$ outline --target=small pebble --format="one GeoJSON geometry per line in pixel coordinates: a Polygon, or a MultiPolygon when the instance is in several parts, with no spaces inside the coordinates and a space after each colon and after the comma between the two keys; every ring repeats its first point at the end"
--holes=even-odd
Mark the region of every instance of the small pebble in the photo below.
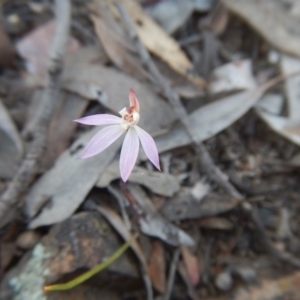
{"type": "Polygon", "coordinates": [[[231,274],[229,271],[224,271],[220,273],[216,276],[215,283],[217,287],[217,288],[223,291],[227,291],[231,289],[233,282],[231,274]]]}
{"type": "Polygon", "coordinates": [[[22,248],[20,249],[28,250],[34,247],[38,242],[40,238],[40,235],[35,231],[25,231],[17,238],[16,243],[17,247],[22,248]]]}

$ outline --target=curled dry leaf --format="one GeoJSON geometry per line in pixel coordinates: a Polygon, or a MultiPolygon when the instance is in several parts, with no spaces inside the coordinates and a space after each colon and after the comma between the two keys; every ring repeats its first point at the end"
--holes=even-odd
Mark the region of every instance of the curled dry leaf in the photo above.
{"type": "Polygon", "coordinates": [[[0,178],[8,179],[12,177],[15,171],[22,156],[23,152],[23,143],[14,123],[13,122],[5,106],[3,105],[0,99],[0,138],[1,142],[0,147],[0,178]]]}
{"type": "Polygon", "coordinates": [[[272,45],[282,51],[300,57],[300,31],[294,29],[300,27],[300,23],[299,19],[289,13],[280,6],[279,2],[269,0],[263,1],[233,0],[222,0],[222,3],[232,12],[238,15],[244,20],[269,42],[272,45]]]}
{"type": "Polygon", "coordinates": [[[296,145],[300,145],[300,119],[296,122],[292,122],[287,118],[270,114],[270,113],[262,111],[263,110],[257,110],[259,116],[276,132],[290,141],[296,144],[296,145]]]}
{"type": "MultiPolygon", "coordinates": [[[[163,196],[170,197],[180,190],[180,183],[177,177],[172,175],[160,172],[154,171],[149,171],[141,167],[135,166],[128,180],[129,182],[138,183],[150,189],[152,192],[163,196]]],[[[101,176],[96,186],[101,187],[107,187],[110,183],[112,181],[120,177],[119,165],[118,161],[114,161],[106,170],[101,176]]]]}
{"type": "Polygon", "coordinates": [[[287,77],[284,84],[287,98],[288,108],[288,116],[290,120],[300,121],[300,97],[299,99],[300,91],[300,59],[286,55],[281,55],[280,65],[283,75],[287,77]],[[289,77],[287,76],[294,74],[294,75],[289,77]]]}
{"type": "Polygon", "coordinates": [[[193,254],[192,254],[188,248],[182,245],[181,246],[181,251],[185,267],[187,271],[187,273],[192,284],[192,285],[196,286],[199,282],[200,278],[200,274],[199,261],[197,257],[193,254]]]}

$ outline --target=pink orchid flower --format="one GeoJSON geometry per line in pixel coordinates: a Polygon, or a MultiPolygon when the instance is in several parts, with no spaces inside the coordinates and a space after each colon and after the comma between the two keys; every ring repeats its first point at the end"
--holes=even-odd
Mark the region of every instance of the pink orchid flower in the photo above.
{"type": "Polygon", "coordinates": [[[126,132],[126,134],[121,151],[120,162],[120,172],[122,180],[126,182],[129,177],[136,162],[139,150],[139,141],[140,141],[145,152],[150,161],[154,164],[157,169],[160,170],[159,158],[157,149],[154,140],[147,132],[140,128],[137,124],[140,118],[139,112],[140,108],[139,103],[134,91],[130,88],[129,98],[130,108],[124,108],[119,112],[122,118],[108,114],[101,114],[93,115],[74,120],[79,123],[89,125],[109,125],[101,130],[92,138],[83,151],[80,156],[80,158],[88,158],[100,153],[108,147],[122,135],[126,132]]]}

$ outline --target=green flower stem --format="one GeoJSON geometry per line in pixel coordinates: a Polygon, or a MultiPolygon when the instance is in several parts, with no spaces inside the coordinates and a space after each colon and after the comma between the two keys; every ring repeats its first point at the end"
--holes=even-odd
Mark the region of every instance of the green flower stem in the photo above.
{"type": "Polygon", "coordinates": [[[116,260],[127,250],[130,245],[132,241],[132,239],[125,243],[108,258],[108,259],[101,263],[97,265],[93,268],[79,276],[68,282],[60,284],[56,284],[52,285],[44,286],[44,290],[47,291],[58,291],[67,290],[73,288],[82,283],[107,267],[116,260]]]}

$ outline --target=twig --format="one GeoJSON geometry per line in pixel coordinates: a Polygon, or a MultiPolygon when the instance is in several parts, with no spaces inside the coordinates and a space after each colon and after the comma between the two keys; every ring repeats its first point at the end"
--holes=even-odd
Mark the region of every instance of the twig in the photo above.
{"type": "Polygon", "coordinates": [[[261,242],[268,253],[276,258],[297,268],[300,268],[300,259],[289,254],[289,253],[281,251],[275,248],[262,223],[259,217],[256,209],[249,203],[243,203],[242,206],[243,211],[247,213],[248,216],[255,225],[258,234],[261,241],[261,242]]]}
{"type": "Polygon", "coordinates": [[[70,0],[55,0],[56,20],[56,26],[53,43],[50,54],[49,59],[47,79],[47,84],[44,90],[39,110],[30,124],[30,134],[32,141],[28,147],[24,158],[14,177],[6,190],[0,198],[0,220],[2,221],[10,209],[18,203],[21,195],[28,187],[33,180],[38,170],[38,166],[46,147],[48,126],[59,102],[60,94],[61,78],[63,63],[62,61],[66,43],[68,38],[71,14],[70,0]]]}
{"type": "Polygon", "coordinates": [[[124,222],[127,229],[130,230],[132,229],[132,226],[128,215],[126,209],[125,204],[126,206],[126,201],[123,195],[118,189],[111,185],[108,186],[108,191],[117,199],[121,212],[122,217],[124,222]]]}
{"type": "Polygon", "coordinates": [[[211,179],[216,182],[222,187],[233,197],[240,200],[244,198],[229,181],[227,176],[215,165],[210,155],[203,144],[199,141],[197,139],[188,121],[188,115],[180,100],[178,93],[171,89],[169,84],[162,75],[152,60],[148,52],[140,40],[138,36],[133,22],[122,4],[116,4],[129,33],[130,37],[134,43],[143,64],[148,70],[152,77],[156,78],[157,83],[172,106],[178,117],[190,136],[193,142],[201,164],[211,179]]]}
{"type": "Polygon", "coordinates": [[[178,247],[174,252],[173,256],[170,269],[167,286],[167,290],[163,299],[164,300],[168,300],[170,299],[173,288],[175,276],[176,271],[180,255],[180,251],[178,247]]]}

